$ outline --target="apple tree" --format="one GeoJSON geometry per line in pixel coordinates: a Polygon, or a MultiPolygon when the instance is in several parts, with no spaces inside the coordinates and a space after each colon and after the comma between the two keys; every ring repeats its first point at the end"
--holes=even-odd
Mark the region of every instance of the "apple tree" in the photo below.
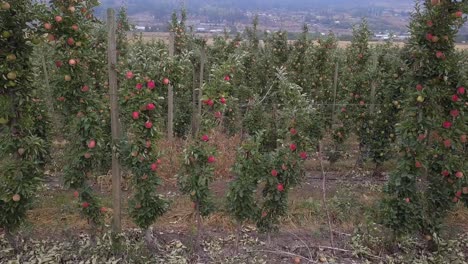
{"type": "Polygon", "coordinates": [[[94,53],[90,33],[94,26],[93,8],[97,6],[98,1],[82,1],[78,2],[70,0],[62,1],[51,1],[51,10],[47,17],[42,18],[42,26],[48,35],[48,40],[56,52],[56,69],[53,82],[53,92],[57,100],[57,107],[62,110],[65,119],[64,124],[67,129],[66,134],[69,141],[67,152],[67,165],[64,169],[64,176],[66,185],[75,190],[75,195],[79,201],[82,213],[90,222],[93,227],[93,237],[97,226],[103,224],[103,212],[99,199],[94,193],[88,182],[91,178],[95,169],[99,167],[102,161],[108,159],[105,149],[108,145],[109,121],[104,115],[109,113],[103,110],[102,101],[96,79],[93,73],[97,70],[95,64],[91,59],[94,53]]]}
{"type": "Polygon", "coordinates": [[[157,148],[156,141],[160,136],[163,123],[161,121],[161,113],[165,110],[161,107],[159,94],[161,88],[156,86],[156,81],[150,79],[147,75],[137,72],[127,71],[125,74],[125,79],[121,84],[123,88],[124,97],[121,102],[122,108],[121,118],[128,126],[126,130],[128,135],[125,140],[121,143],[121,156],[125,165],[133,174],[133,185],[132,196],[129,202],[129,207],[130,215],[135,223],[141,228],[146,231],[146,241],[150,247],[152,243],[150,228],[157,218],[161,216],[167,211],[169,204],[156,190],[161,181],[157,174],[161,162],[159,158],[160,152],[157,148]]]}
{"type": "Polygon", "coordinates": [[[398,235],[413,233],[417,231],[427,234],[431,234],[439,230],[442,219],[457,202],[467,203],[467,190],[466,134],[467,128],[465,78],[460,78],[458,71],[459,58],[455,50],[454,39],[459,29],[467,21],[462,12],[467,12],[467,3],[458,1],[427,1],[416,7],[410,27],[412,35],[408,47],[409,54],[408,61],[411,70],[410,78],[411,84],[406,87],[402,106],[402,118],[397,127],[397,133],[399,145],[399,165],[391,174],[390,180],[386,187],[386,196],[383,202],[383,222],[398,235]]]}
{"type": "Polygon", "coordinates": [[[6,237],[15,249],[18,249],[17,242],[12,234],[23,222],[35,196],[43,174],[43,168],[45,160],[48,155],[47,141],[43,138],[46,124],[42,124],[47,118],[46,113],[39,112],[37,88],[32,85],[33,81],[32,66],[30,59],[33,53],[34,31],[35,25],[31,23],[35,16],[32,2],[28,0],[0,1],[0,25],[0,85],[0,225],[5,231],[6,237]]]}

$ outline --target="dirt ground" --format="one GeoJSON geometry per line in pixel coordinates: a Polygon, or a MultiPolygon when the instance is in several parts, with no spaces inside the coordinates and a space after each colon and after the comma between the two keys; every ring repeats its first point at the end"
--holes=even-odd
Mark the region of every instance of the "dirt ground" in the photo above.
{"type": "MultiPolygon", "coordinates": [[[[163,183],[159,190],[161,194],[171,201],[171,209],[153,225],[153,234],[161,245],[184,248],[184,254],[192,258],[191,263],[227,263],[225,259],[236,259],[236,256],[243,256],[243,260],[237,260],[231,263],[295,263],[299,257],[300,263],[365,263],[356,254],[350,243],[354,233],[357,229],[368,225],[368,214],[376,206],[382,195],[382,189],[387,177],[385,173],[378,177],[373,177],[371,167],[366,164],[362,170],[355,170],[355,154],[351,153],[347,158],[340,161],[331,168],[329,163],[324,164],[326,172],[326,199],[333,232],[333,246],[336,250],[331,250],[330,233],[327,215],[323,207],[322,176],[320,162],[313,156],[306,164],[307,172],[301,185],[290,190],[289,214],[281,220],[280,232],[271,234],[269,243],[268,235],[257,233],[254,224],[248,223],[243,226],[239,249],[235,247],[236,227],[224,208],[225,197],[230,179],[229,175],[223,177],[221,172],[211,187],[218,208],[217,212],[203,220],[203,236],[202,249],[199,254],[189,254],[196,228],[194,213],[191,201],[179,192],[176,184],[174,167],[166,170],[163,183]]],[[[60,172],[60,159],[54,158],[59,163],[49,167],[43,186],[37,196],[37,201],[28,215],[28,220],[19,233],[25,240],[39,238],[43,239],[64,240],[75,239],[90,232],[89,225],[79,214],[79,205],[73,196],[73,191],[64,189],[60,172]]],[[[460,207],[447,217],[447,236],[468,232],[468,209],[460,207]]],[[[94,188],[109,209],[106,215],[106,230],[110,227],[112,214],[109,175],[96,177],[94,188]]],[[[130,194],[128,188],[123,189],[123,227],[126,232],[137,230],[128,215],[127,200],[130,194]]],[[[54,142],[55,155],[60,156],[64,145],[59,142],[54,142]]],[[[224,148],[225,155],[235,150],[235,144],[224,148]]],[[[377,262],[382,256],[371,255],[365,257],[377,262]]],[[[390,163],[386,167],[390,168],[394,165],[390,163]]],[[[218,168],[222,172],[227,169],[218,168]]]]}

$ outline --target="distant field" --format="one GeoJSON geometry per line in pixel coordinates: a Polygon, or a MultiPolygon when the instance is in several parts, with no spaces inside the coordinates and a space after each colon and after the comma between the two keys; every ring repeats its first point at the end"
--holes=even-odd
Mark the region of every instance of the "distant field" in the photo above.
{"type": "MultiPolygon", "coordinates": [[[[164,42],[168,42],[169,38],[169,33],[155,32],[142,32],[142,37],[144,41],[159,40],[163,40],[164,42]]],[[[201,33],[196,35],[202,37],[206,38],[209,45],[213,43],[213,35],[208,33],[201,33]]],[[[338,47],[343,48],[344,48],[350,44],[350,41],[339,41],[338,47]]],[[[456,44],[456,48],[463,50],[468,50],[468,44],[460,44],[456,44]]],[[[131,33],[130,36],[140,36],[140,33],[134,33],[136,34],[131,33]]],[[[402,46],[406,43],[402,42],[395,42],[400,46],[402,46]]],[[[371,44],[381,44],[385,42],[383,42],[371,42],[371,44]]]]}

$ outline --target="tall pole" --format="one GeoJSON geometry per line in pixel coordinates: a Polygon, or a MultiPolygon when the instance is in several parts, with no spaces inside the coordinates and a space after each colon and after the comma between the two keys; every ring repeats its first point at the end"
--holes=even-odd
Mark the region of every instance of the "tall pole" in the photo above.
{"type": "MultiPolygon", "coordinates": [[[[172,141],[174,136],[173,132],[174,112],[174,93],[172,83],[170,83],[168,87],[168,122],[167,126],[168,132],[167,130],[169,142],[170,141],[172,141]]],[[[175,40],[175,36],[174,32],[170,32],[169,47],[169,56],[172,60],[174,57],[174,48],[175,50],[174,44],[175,40]]]]}
{"type": "Polygon", "coordinates": [[[120,136],[119,108],[118,107],[118,94],[117,73],[115,68],[117,64],[116,37],[116,29],[115,12],[111,7],[107,11],[108,37],[108,68],[110,92],[111,114],[112,149],[112,185],[113,207],[113,220],[112,229],[114,233],[120,233],[121,231],[121,176],[119,160],[117,154],[116,148],[114,146],[115,143],[119,142],[120,136]]]}
{"type": "Polygon", "coordinates": [[[201,123],[201,112],[202,106],[201,99],[202,101],[203,91],[204,75],[205,61],[206,59],[205,46],[203,42],[201,49],[200,68],[199,86],[198,93],[198,106],[196,118],[196,130],[197,134],[200,129],[201,123]]]}

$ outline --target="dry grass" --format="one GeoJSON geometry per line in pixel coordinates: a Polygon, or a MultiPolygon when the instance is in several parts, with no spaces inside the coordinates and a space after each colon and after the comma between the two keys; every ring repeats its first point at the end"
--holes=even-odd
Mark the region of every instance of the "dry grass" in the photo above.
{"type": "MultiPolygon", "coordinates": [[[[27,234],[35,236],[60,236],[64,234],[77,234],[81,231],[88,232],[89,226],[79,213],[79,205],[73,197],[72,191],[44,188],[38,195],[38,201],[28,215],[28,223],[23,231],[27,234]]],[[[345,183],[338,181],[331,181],[326,184],[331,213],[334,217],[334,229],[340,232],[351,233],[357,224],[365,222],[365,216],[358,213],[349,216],[342,212],[340,205],[350,203],[352,212],[364,208],[372,208],[376,202],[380,200],[382,182],[368,187],[365,182],[345,183]]],[[[306,230],[317,232],[322,232],[326,226],[325,215],[320,200],[320,180],[314,179],[309,179],[303,184],[290,192],[290,210],[287,216],[282,219],[281,228],[285,230],[295,231],[306,230]]],[[[204,219],[204,225],[206,229],[220,229],[234,231],[234,225],[231,217],[223,210],[225,193],[228,180],[231,174],[230,169],[235,161],[236,151],[241,142],[240,136],[228,136],[218,131],[213,131],[210,136],[212,142],[218,149],[216,169],[216,180],[213,184],[212,188],[219,211],[204,219]]],[[[163,185],[159,189],[161,193],[177,193],[176,175],[180,167],[181,154],[188,141],[177,139],[172,142],[162,140],[158,142],[158,148],[164,151],[159,173],[163,179],[163,185]]],[[[158,229],[189,230],[194,229],[194,211],[192,203],[188,197],[178,194],[168,198],[171,202],[170,210],[154,224],[158,229]]],[[[459,205],[454,212],[450,212],[444,224],[450,228],[450,232],[468,232],[468,208],[459,205]]],[[[339,178],[346,174],[354,165],[355,158],[351,157],[343,161],[336,163],[333,168],[326,167],[334,177],[339,178]]],[[[131,193],[124,192],[122,215],[123,228],[127,229],[135,227],[127,212],[127,199],[131,193]]],[[[111,207],[110,193],[100,193],[104,206],[111,207]]],[[[311,173],[318,167],[318,161],[311,159],[306,166],[311,173]]],[[[111,216],[111,210],[106,215],[106,223],[110,226],[111,216]]],[[[320,177],[318,172],[313,178],[320,177]]]]}
{"type": "MultiPolygon", "coordinates": [[[[217,151],[215,170],[215,179],[230,178],[231,174],[230,169],[233,165],[235,161],[236,153],[238,147],[240,143],[240,135],[229,136],[218,131],[213,131],[210,135],[210,141],[216,147],[217,151]]],[[[169,142],[166,138],[157,143],[159,149],[163,150],[163,156],[161,159],[162,162],[159,171],[159,175],[169,183],[175,184],[176,180],[175,176],[178,172],[181,166],[182,159],[181,158],[184,149],[190,142],[190,140],[175,139],[173,142],[169,142]]]]}

